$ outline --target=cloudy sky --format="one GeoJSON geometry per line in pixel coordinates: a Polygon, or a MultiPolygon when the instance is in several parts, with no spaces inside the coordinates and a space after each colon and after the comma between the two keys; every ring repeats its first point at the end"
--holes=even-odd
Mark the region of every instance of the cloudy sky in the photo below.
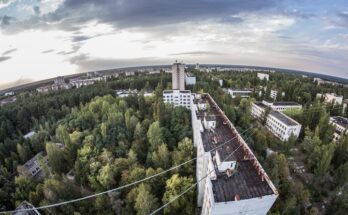
{"type": "Polygon", "coordinates": [[[266,66],[296,69],[348,78],[348,0],[178,0],[0,0],[0,88],[15,83],[20,83],[63,75],[86,71],[138,65],[169,64],[178,59],[188,63],[215,63],[266,66]]]}

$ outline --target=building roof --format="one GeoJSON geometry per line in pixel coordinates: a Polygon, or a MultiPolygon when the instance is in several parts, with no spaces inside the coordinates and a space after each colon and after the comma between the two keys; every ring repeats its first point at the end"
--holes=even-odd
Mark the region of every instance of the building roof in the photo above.
{"type": "Polygon", "coordinates": [[[38,156],[44,156],[44,152],[40,152],[37,154],[29,160],[23,165],[26,169],[29,169],[36,165],[38,162],[38,156]]]}
{"type": "Polygon", "coordinates": [[[278,111],[271,111],[269,114],[273,116],[288,126],[294,126],[299,125],[298,123],[289,117],[288,117],[284,114],[278,111]]]}
{"type": "Polygon", "coordinates": [[[34,131],[30,131],[32,132],[29,132],[22,137],[26,139],[33,137],[32,136],[37,132],[34,131]]]}
{"type": "Polygon", "coordinates": [[[261,102],[254,102],[254,104],[264,109],[268,108],[268,106],[261,102]]]}
{"type": "Polygon", "coordinates": [[[29,203],[25,201],[24,201],[15,209],[19,211],[13,213],[13,215],[40,215],[40,213],[36,210],[34,206],[29,203]],[[34,209],[32,210],[22,211],[20,210],[25,210],[27,209],[34,209]]]}
{"type": "MultiPolygon", "coordinates": [[[[202,134],[201,132],[204,151],[207,152],[218,146],[223,144],[223,146],[218,149],[221,160],[232,161],[237,161],[237,170],[230,178],[224,173],[217,172],[217,180],[211,180],[214,197],[215,202],[220,202],[235,201],[235,196],[239,195],[240,199],[247,199],[260,197],[268,195],[275,194],[275,192],[267,181],[262,179],[258,171],[255,167],[254,161],[248,158],[244,147],[240,147],[242,143],[240,143],[237,137],[238,135],[235,130],[231,129],[228,123],[226,123],[226,117],[219,112],[218,109],[213,107],[212,102],[208,97],[207,100],[211,108],[211,113],[215,115],[216,119],[216,126],[214,131],[205,130],[202,134]]],[[[203,120],[205,111],[202,110],[197,112],[198,119],[203,120]]],[[[212,150],[211,155],[215,156],[216,151],[212,150]]]]}
{"type": "Polygon", "coordinates": [[[296,102],[286,101],[282,101],[280,102],[273,102],[273,106],[300,106],[300,104],[296,102]]]}
{"type": "Polygon", "coordinates": [[[332,121],[337,124],[343,127],[348,127],[348,118],[346,118],[339,116],[333,116],[335,117],[331,117],[332,121]]]}

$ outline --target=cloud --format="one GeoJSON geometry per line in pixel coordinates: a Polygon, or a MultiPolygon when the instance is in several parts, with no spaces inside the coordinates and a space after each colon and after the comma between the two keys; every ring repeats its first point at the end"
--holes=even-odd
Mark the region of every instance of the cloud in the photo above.
{"type": "Polygon", "coordinates": [[[13,20],[16,18],[9,16],[6,15],[2,17],[1,20],[0,26],[2,27],[6,27],[6,26],[10,25],[11,20],[13,20]]]}
{"type": "Polygon", "coordinates": [[[342,27],[347,27],[348,29],[348,12],[340,12],[339,14],[338,12],[336,19],[335,18],[334,23],[342,27]]]}
{"type": "Polygon", "coordinates": [[[8,56],[1,56],[0,58],[0,62],[6,61],[12,58],[8,56]]]}
{"type": "Polygon", "coordinates": [[[17,49],[15,48],[13,49],[11,49],[3,52],[2,55],[4,55],[2,56],[7,55],[13,52],[17,51],[17,49]]]}
{"type": "Polygon", "coordinates": [[[41,14],[41,10],[39,6],[35,6],[34,5],[33,10],[36,15],[40,15],[41,14]]]}
{"type": "Polygon", "coordinates": [[[195,56],[210,55],[224,55],[224,53],[209,51],[193,51],[192,52],[188,52],[176,53],[169,54],[172,56],[179,56],[188,55],[195,56]]]}
{"type": "Polygon", "coordinates": [[[41,8],[35,5],[34,10],[37,16],[31,17],[25,20],[16,22],[12,27],[14,29],[7,29],[11,33],[16,33],[21,30],[34,28],[47,29],[60,29],[68,31],[73,31],[78,30],[80,26],[91,21],[110,24],[117,28],[140,28],[186,22],[190,21],[215,20],[219,22],[237,23],[243,21],[237,14],[268,10],[277,6],[281,0],[255,0],[251,3],[244,0],[177,0],[173,1],[169,0],[101,0],[97,1],[93,0],[65,0],[54,11],[41,15],[41,8]]]}
{"type": "Polygon", "coordinates": [[[14,2],[16,1],[14,0],[0,0],[0,9],[8,6],[14,2]]]}
{"type": "Polygon", "coordinates": [[[56,51],[53,49],[48,49],[50,50],[45,50],[41,52],[44,54],[50,53],[56,51]]]}

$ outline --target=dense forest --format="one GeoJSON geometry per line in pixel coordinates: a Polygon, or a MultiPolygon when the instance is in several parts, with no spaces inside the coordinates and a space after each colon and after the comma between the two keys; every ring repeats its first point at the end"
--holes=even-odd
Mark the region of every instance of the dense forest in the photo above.
{"type": "MultiPolygon", "coordinates": [[[[196,155],[192,142],[190,111],[183,108],[175,108],[162,102],[162,90],[171,88],[170,75],[162,73],[154,75],[139,74],[134,76],[125,76],[77,89],[65,90],[40,94],[28,91],[19,93],[16,102],[0,108],[0,210],[12,210],[25,199],[36,206],[45,205],[84,196],[131,183],[138,180],[155,174],[192,158],[196,155]],[[33,180],[18,173],[21,166],[39,152],[45,152],[49,163],[43,165],[44,177],[40,180],[33,180]],[[115,93],[116,89],[138,89],[140,94],[123,98],[117,97],[115,93]],[[29,131],[36,131],[32,138],[22,138],[29,131]],[[153,96],[145,97],[143,91],[153,91],[153,96]],[[73,173],[74,179],[69,179],[68,173],[73,173]],[[62,143],[62,147],[54,143],[62,143]]],[[[260,81],[254,72],[218,72],[206,73],[190,70],[197,78],[196,85],[188,87],[194,92],[206,92],[210,94],[240,131],[253,127],[252,135],[246,139],[281,194],[269,214],[346,214],[348,207],[348,137],[344,137],[337,142],[332,141],[334,129],[329,123],[329,117],[337,115],[348,116],[348,112],[342,113],[342,106],[331,104],[324,104],[321,99],[316,98],[317,93],[334,92],[348,98],[348,88],[330,85],[318,85],[309,78],[280,73],[270,73],[270,81],[260,81]],[[263,124],[251,118],[251,101],[269,99],[272,88],[284,93],[284,97],[278,92],[278,101],[295,101],[303,105],[303,111],[286,113],[302,124],[303,128],[299,139],[291,138],[286,142],[282,142],[265,129],[263,124]],[[232,98],[222,88],[251,88],[255,91],[251,99],[232,98]],[[298,163],[304,164],[305,172],[300,174],[297,170],[298,163]],[[223,87],[219,87],[219,79],[223,79],[223,87]],[[271,156],[266,152],[270,150],[274,152],[271,156]]],[[[195,162],[124,190],[68,205],[42,210],[43,214],[148,214],[195,183],[195,162]]],[[[196,205],[196,194],[194,190],[187,193],[161,212],[165,214],[194,214],[196,205]]]]}

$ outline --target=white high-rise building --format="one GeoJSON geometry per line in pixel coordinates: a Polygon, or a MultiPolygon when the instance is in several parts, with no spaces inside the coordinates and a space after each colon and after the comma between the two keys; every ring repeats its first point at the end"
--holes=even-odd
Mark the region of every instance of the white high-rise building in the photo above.
{"type": "Polygon", "coordinates": [[[279,195],[277,190],[256,158],[247,144],[227,117],[214,101],[209,94],[194,94],[192,100],[191,111],[194,145],[197,149],[196,177],[198,182],[198,207],[201,207],[201,215],[266,215],[279,195]]]}
{"type": "Polygon", "coordinates": [[[172,89],[175,90],[185,90],[185,65],[182,63],[176,61],[172,66],[172,89]]]}
{"type": "Polygon", "coordinates": [[[174,107],[176,107],[180,106],[185,107],[188,109],[192,108],[191,107],[191,91],[187,90],[164,90],[163,93],[163,100],[166,104],[167,103],[173,104],[174,107]]]}
{"type": "Polygon", "coordinates": [[[266,79],[268,82],[269,78],[269,74],[263,73],[257,73],[257,77],[261,80],[262,80],[266,79]]]}
{"type": "Polygon", "coordinates": [[[336,141],[340,139],[340,138],[346,134],[348,134],[348,119],[340,116],[333,116],[335,117],[330,117],[330,123],[335,126],[334,140],[336,141]]]}

